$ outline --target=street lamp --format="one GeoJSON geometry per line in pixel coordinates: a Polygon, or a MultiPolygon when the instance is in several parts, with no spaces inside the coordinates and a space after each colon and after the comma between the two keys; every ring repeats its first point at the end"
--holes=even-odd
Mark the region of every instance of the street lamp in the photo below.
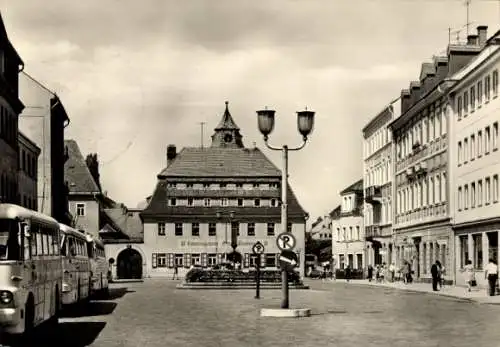
{"type": "MultiPolygon", "coordinates": [[[[227,263],[227,258],[228,232],[227,227],[229,222],[230,225],[231,223],[234,218],[234,211],[230,211],[227,217],[228,219],[225,223],[224,221],[225,229],[225,243],[224,241],[225,247],[224,246],[225,254],[225,260],[227,263]]],[[[232,226],[231,228],[231,246],[233,250],[233,268],[235,265],[235,256],[237,245],[237,230],[233,230],[232,226]]],[[[217,219],[222,219],[222,214],[221,212],[217,212],[217,219]]]]}
{"type": "MultiPolygon", "coordinates": [[[[301,145],[295,148],[290,148],[286,145],[284,145],[280,148],[271,146],[268,142],[268,137],[274,128],[275,118],[275,110],[268,110],[267,107],[263,110],[257,111],[258,121],[258,126],[259,130],[263,136],[266,146],[272,150],[280,150],[282,153],[283,165],[282,169],[281,202],[282,209],[281,214],[281,225],[284,233],[288,233],[288,220],[287,216],[288,208],[287,199],[288,177],[288,151],[297,151],[303,148],[307,142],[308,136],[313,129],[315,112],[306,110],[297,112],[297,127],[299,132],[302,136],[303,141],[301,145]]],[[[289,299],[288,276],[287,270],[283,267],[282,272],[282,296],[281,308],[285,309],[289,309],[289,299]]]]}

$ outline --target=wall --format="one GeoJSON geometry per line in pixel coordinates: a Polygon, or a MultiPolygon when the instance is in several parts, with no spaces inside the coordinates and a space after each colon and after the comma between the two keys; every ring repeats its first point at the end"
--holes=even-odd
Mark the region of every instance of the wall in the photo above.
{"type": "Polygon", "coordinates": [[[143,277],[149,277],[147,274],[147,259],[146,253],[144,250],[144,244],[129,243],[131,244],[123,243],[117,244],[105,244],[105,251],[107,260],[114,259],[114,263],[109,267],[112,272],[112,278],[115,279],[117,278],[117,260],[119,255],[122,251],[127,249],[129,246],[140,253],[142,258],[142,269],[143,277]]]}
{"type": "MultiPolygon", "coordinates": [[[[227,239],[230,244],[231,226],[227,223],[216,223],[216,232],[217,236],[208,236],[208,223],[200,223],[200,237],[193,237],[191,234],[191,223],[183,223],[183,236],[175,236],[175,227],[174,223],[166,223],[166,235],[162,236],[158,235],[158,225],[155,223],[144,223],[144,250],[147,258],[146,263],[146,275],[154,277],[170,276],[174,270],[170,267],[162,267],[152,268],[152,253],[196,254],[211,253],[218,254],[232,251],[230,245],[225,243],[226,226],[227,224],[227,239]]],[[[274,236],[267,236],[267,224],[263,223],[255,223],[255,236],[245,236],[247,233],[246,223],[240,223],[240,235],[238,239],[239,246],[236,250],[244,258],[246,254],[252,254],[252,246],[255,242],[260,241],[264,244],[265,249],[265,253],[279,254],[280,252],[276,244],[276,236],[282,232],[280,224],[276,223],[274,236]]],[[[305,248],[305,224],[292,224],[292,233],[296,239],[296,243],[295,252],[299,253],[299,262],[303,264],[305,248]]],[[[188,271],[187,267],[179,268],[179,276],[184,274],[188,271]]],[[[302,265],[299,269],[300,275],[304,277],[304,268],[302,265]]]]}
{"type": "Polygon", "coordinates": [[[76,218],[76,229],[82,229],[88,232],[97,237],[99,233],[99,203],[92,198],[76,197],[70,196],[69,206],[69,210],[72,215],[76,218]],[[85,216],[77,216],[77,204],[84,203],[85,205],[85,216]]]}
{"type": "MultiPolygon", "coordinates": [[[[17,199],[18,187],[17,181],[18,175],[17,171],[18,167],[18,163],[17,150],[10,144],[4,140],[7,129],[0,124],[1,133],[0,142],[0,177],[3,176],[10,186],[6,188],[6,182],[4,181],[3,193],[1,190],[0,193],[0,198],[3,194],[5,202],[18,203],[17,199]]],[[[17,118],[13,110],[5,99],[0,96],[0,104],[1,110],[4,114],[4,118],[9,113],[11,119],[17,118]]],[[[16,127],[17,121],[12,123],[12,127],[16,127]]]]}
{"type": "Polygon", "coordinates": [[[331,232],[333,233],[332,254],[335,260],[337,269],[341,266],[340,255],[353,254],[354,264],[354,268],[357,268],[356,254],[362,254],[363,268],[365,265],[365,259],[364,248],[365,244],[364,240],[365,236],[363,224],[363,216],[350,216],[340,218],[333,226],[335,229],[331,232]],[[351,226],[354,235],[350,236],[350,230],[351,226]],[[356,228],[359,228],[359,235],[357,235],[356,228]]]}

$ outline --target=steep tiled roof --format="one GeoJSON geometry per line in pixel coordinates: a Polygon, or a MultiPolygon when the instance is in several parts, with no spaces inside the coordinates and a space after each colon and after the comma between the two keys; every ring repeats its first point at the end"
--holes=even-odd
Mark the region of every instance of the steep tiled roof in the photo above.
{"type": "Polygon", "coordinates": [[[69,191],[71,193],[99,193],[99,189],[90,172],[87,166],[84,158],[80,150],[76,141],[71,139],[64,141],[68,152],[68,159],[65,163],[64,167],[65,179],[68,183],[69,191]]]}
{"type": "Polygon", "coordinates": [[[335,209],[331,211],[329,215],[332,219],[336,220],[340,218],[341,210],[341,205],[338,205],[335,209]]]}
{"type": "Polygon", "coordinates": [[[348,187],[341,192],[341,196],[342,195],[349,193],[353,193],[363,191],[363,180],[361,179],[348,187]]]}
{"type": "Polygon", "coordinates": [[[140,210],[134,209],[127,209],[124,207],[118,207],[120,208],[104,209],[105,218],[107,222],[113,231],[120,232],[127,239],[131,241],[142,242],[143,240],[143,226],[139,216],[140,210]]]}
{"type": "Polygon", "coordinates": [[[160,173],[157,177],[243,177],[278,177],[282,174],[269,159],[257,148],[222,148],[210,147],[208,148],[183,148],[171,164],[160,173]]]}
{"type": "MultiPolygon", "coordinates": [[[[216,211],[234,211],[235,217],[241,219],[259,217],[279,220],[281,213],[281,206],[273,207],[215,207],[193,206],[168,206],[168,199],[170,196],[170,191],[165,181],[161,180],[158,184],[150,202],[146,209],[141,212],[142,217],[149,217],[151,218],[160,217],[164,220],[171,219],[191,217],[210,219],[216,218],[216,211]]],[[[288,200],[288,215],[290,219],[299,220],[303,220],[306,213],[298,201],[292,189],[288,186],[287,194],[288,200]]]]}
{"type": "Polygon", "coordinates": [[[216,130],[240,130],[240,129],[236,124],[229,111],[228,107],[228,103],[226,100],[225,104],[226,106],[225,111],[221,120],[215,129],[216,130]]]}

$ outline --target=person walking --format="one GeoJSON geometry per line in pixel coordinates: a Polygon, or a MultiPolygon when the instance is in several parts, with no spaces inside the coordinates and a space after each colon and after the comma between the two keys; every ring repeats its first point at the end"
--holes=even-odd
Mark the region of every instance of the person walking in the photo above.
{"type": "Polygon", "coordinates": [[[498,277],[498,267],[494,260],[490,258],[488,264],[485,269],[485,277],[488,281],[489,287],[489,296],[494,296],[495,294],[496,284],[498,277]]]}
{"type": "Polygon", "coordinates": [[[176,264],[175,263],[173,276],[172,280],[175,280],[176,278],[179,279],[178,272],[178,265],[176,264]]]}
{"type": "Polygon", "coordinates": [[[467,260],[466,264],[462,270],[461,270],[464,274],[467,285],[467,291],[470,292],[472,287],[476,286],[476,283],[474,269],[471,260],[467,260]]]}
{"type": "Polygon", "coordinates": [[[431,266],[432,286],[433,291],[438,291],[439,273],[439,261],[435,260],[437,261],[431,266]]]}
{"type": "Polygon", "coordinates": [[[371,282],[373,278],[373,269],[372,265],[368,265],[368,272],[367,270],[368,281],[371,282]]]}
{"type": "Polygon", "coordinates": [[[390,282],[394,282],[395,280],[395,272],[396,268],[394,263],[392,262],[389,267],[390,278],[390,282]]]}
{"type": "Polygon", "coordinates": [[[347,282],[349,282],[351,278],[351,270],[350,265],[347,265],[346,269],[345,270],[345,278],[347,282]]]}

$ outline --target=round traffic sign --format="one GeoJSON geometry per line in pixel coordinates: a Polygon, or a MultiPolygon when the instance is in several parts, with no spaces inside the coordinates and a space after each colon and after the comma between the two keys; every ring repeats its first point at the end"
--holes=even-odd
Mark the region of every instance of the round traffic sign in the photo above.
{"type": "Polygon", "coordinates": [[[276,241],[278,248],[282,251],[289,250],[293,250],[296,244],[296,240],[294,236],[290,233],[285,232],[278,235],[276,241]]]}
{"type": "Polygon", "coordinates": [[[252,246],[252,250],[254,254],[263,254],[265,249],[263,244],[259,241],[258,241],[252,246]]]}

